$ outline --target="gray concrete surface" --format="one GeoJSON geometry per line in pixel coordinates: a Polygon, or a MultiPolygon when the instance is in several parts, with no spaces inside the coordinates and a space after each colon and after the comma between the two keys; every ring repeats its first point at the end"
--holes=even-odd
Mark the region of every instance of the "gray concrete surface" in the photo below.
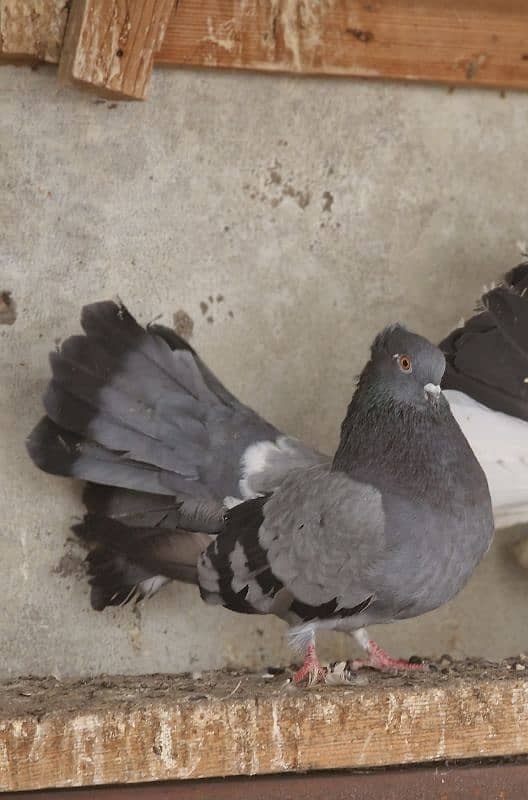
{"type": "MultiPolygon", "coordinates": [[[[517,261],[515,241],[527,235],[528,96],[398,85],[183,71],[156,71],[148,102],[114,106],[79,91],[58,88],[54,70],[2,67],[0,73],[0,290],[10,289],[17,304],[17,322],[0,326],[0,587],[0,675],[197,670],[226,664],[258,667],[290,660],[280,621],[248,618],[204,606],[193,588],[173,585],[135,612],[125,609],[97,614],[90,609],[77,546],[68,539],[68,526],[82,513],[77,485],[39,473],[27,459],[23,440],[41,413],[40,397],[48,376],[47,354],[56,341],[77,330],[81,304],[119,294],[142,322],[159,316],[167,324],[182,309],[194,320],[193,343],[231,389],[282,428],[328,451],[335,445],[339,424],[372,336],[395,317],[436,340],[472,308],[481,287],[517,261]]],[[[381,642],[399,654],[447,652],[497,657],[527,648],[528,575],[510,563],[506,543],[520,531],[502,534],[466,590],[448,606],[423,618],[376,631],[381,642]]],[[[354,651],[349,639],[330,634],[324,640],[323,657],[342,658],[354,651]]]]}

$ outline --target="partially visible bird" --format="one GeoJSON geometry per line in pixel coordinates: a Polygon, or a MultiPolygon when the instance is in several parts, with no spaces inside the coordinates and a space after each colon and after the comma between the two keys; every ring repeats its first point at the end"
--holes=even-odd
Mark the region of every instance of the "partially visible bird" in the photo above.
{"type": "Polygon", "coordinates": [[[28,438],[28,449],[35,463],[46,471],[89,481],[84,496],[88,514],[74,532],[93,547],[88,556],[93,607],[99,609],[150,596],[172,579],[198,584],[203,599],[243,614],[276,614],[290,625],[290,640],[305,656],[295,681],[325,678],[315,652],[315,632],[322,628],[351,632],[367,652],[366,664],[382,669],[417,667],[389,656],[368,635],[364,626],[417,616],[444,604],[461,589],[488,548],[494,532],[487,480],[439,388],[446,362],[439,349],[396,323],[377,336],[342,425],[338,449],[331,459],[282,434],[228,392],[184,340],[166,328],[154,324],[144,331],[122,305],[105,302],[84,307],[81,320],[85,335],[70,337],[51,358],[53,376],[43,401],[47,414],[28,438]]]}
{"type": "Polygon", "coordinates": [[[486,474],[490,490],[496,527],[501,528],[528,522],[528,262],[525,261],[506,274],[501,284],[484,293],[482,297],[482,309],[450,334],[440,345],[446,357],[447,366],[441,383],[452,412],[469,442],[486,474]]]}

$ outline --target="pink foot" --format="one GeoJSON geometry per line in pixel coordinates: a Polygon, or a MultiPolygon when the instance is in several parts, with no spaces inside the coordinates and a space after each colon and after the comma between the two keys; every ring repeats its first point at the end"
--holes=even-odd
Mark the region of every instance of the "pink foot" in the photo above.
{"type": "Polygon", "coordinates": [[[317,657],[314,644],[310,644],[306,650],[304,663],[301,668],[294,673],[293,677],[293,681],[296,685],[306,680],[308,685],[312,685],[319,682],[325,682],[326,676],[326,670],[321,666],[317,657]]]}
{"type": "Polygon", "coordinates": [[[349,664],[352,670],[356,670],[367,667],[385,672],[390,671],[404,670],[423,671],[428,671],[430,666],[426,663],[415,663],[404,660],[393,658],[387,653],[373,640],[369,639],[367,644],[367,648],[368,659],[352,660],[349,664]]]}

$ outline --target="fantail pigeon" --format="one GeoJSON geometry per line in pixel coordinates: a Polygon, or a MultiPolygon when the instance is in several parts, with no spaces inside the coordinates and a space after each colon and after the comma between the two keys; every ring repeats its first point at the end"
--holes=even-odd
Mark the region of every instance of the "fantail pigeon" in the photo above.
{"type": "Polygon", "coordinates": [[[446,362],[439,348],[399,325],[391,325],[377,336],[342,425],[339,445],[333,459],[318,453],[295,439],[284,435],[235,398],[205,366],[192,348],[171,330],[155,324],[143,330],[122,304],[103,302],[84,307],[82,314],[83,335],[70,337],[50,358],[53,376],[43,400],[47,413],[28,438],[28,449],[35,463],[46,471],[88,481],[84,496],[88,514],[73,530],[92,547],[88,559],[94,609],[150,596],[172,579],[198,584],[203,599],[241,613],[278,615],[289,624],[291,641],[304,655],[304,664],[294,677],[297,682],[325,677],[315,654],[314,633],[321,628],[351,632],[367,652],[367,665],[385,669],[418,666],[391,658],[368,637],[364,626],[415,617],[443,604],[461,589],[490,545],[494,529],[487,481],[440,388],[446,362]]]}

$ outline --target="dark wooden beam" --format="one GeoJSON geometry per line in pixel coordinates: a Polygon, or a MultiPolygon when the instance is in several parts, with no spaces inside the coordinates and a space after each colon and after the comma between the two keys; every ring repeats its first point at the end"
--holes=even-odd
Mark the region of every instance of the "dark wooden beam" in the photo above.
{"type": "Polygon", "coordinates": [[[149,784],[134,786],[45,791],[38,794],[24,792],[5,795],[6,800],[116,800],[233,800],[240,797],[246,800],[342,800],[413,800],[496,800],[526,800],[526,788],[528,784],[528,763],[504,763],[449,764],[403,769],[393,768],[371,771],[355,771],[241,778],[231,778],[149,784]]]}

